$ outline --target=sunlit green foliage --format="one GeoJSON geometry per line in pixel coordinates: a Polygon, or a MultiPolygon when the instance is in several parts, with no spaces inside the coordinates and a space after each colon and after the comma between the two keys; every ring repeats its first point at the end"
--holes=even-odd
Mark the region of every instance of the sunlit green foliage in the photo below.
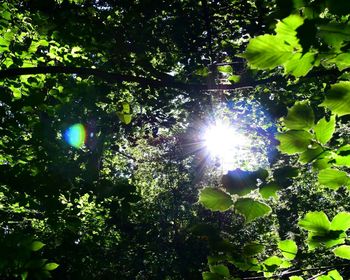
{"type": "Polygon", "coordinates": [[[347,0],[198,1],[28,0],[10,0],[0,2],[0,279],[6,279],[209,279],[257,279],[274,278],[334,280],[350,278],[348,267],[350,256],[348,231],[350,227],[349,200],[350,134],[349,124],[350,104],[349,62],[350,6],[347,0]],[[220,173],[220,159],[209,156],[203,145],[203,130],[218,118],[226,120],[251,141],[251,145],[225,174],[220,173]],[[65,132],[78,123],[81,132],[76,145],[64,138],[65,132]]]}

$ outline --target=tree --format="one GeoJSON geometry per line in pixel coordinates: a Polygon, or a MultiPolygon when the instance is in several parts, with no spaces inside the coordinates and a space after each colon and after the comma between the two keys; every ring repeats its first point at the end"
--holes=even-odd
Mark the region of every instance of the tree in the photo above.
{"type": "Polygon", "coordinates": [[[350,88],[348,69],[349,4],[344,0],[290,1],[191,1],[47,0],[13,0],[0,3],[0,116],[0,167],[1,234],[0,273],[2,279],[169,279],[262,279],[266,278],[307,279],[347,279],[350,254],[347,233],[350,223],[348,191],[350,88]],[[205,148],[202,129],[220,118],[245,135],[248,145],[223,174],[224,161],[215,161],[205,148]]]}

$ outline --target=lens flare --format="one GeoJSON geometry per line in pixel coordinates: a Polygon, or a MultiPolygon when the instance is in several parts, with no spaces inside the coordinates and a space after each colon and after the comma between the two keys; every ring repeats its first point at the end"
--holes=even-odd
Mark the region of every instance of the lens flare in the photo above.
{"type": "Polygon", "coordinates": [[[66,129],[64,133],[64,138],[67,143],[72,146],[76,148],[79,148],[83,146],[85,142],[86,138],[86,132],[85,127],[81,124],[77,123],[79,124],[75,124],[66,129]]]}
{"type": "Polygon", "coordinates": [[[250,140],[242,134],[235,130],[231,125],[219,122],[214,125],[208,127],[204,136],[205,145],[212,157],[220,159],[221,166],[224,172],[232,169],[241,157],[245,157],[247,150],[251,144],[250,140]]]}

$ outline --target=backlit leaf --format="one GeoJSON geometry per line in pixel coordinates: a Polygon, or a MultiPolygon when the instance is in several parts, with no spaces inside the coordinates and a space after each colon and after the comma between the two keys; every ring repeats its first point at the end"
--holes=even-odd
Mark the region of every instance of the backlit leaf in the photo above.
{"type": "Polygon", "coordinates": [[[277,192],[280,188],[277,183],[273,182],[263,185],[259,190],[259,191],[261,195],[264,199],[267,199],[271,197],[277,197],[277,192]]]}
{"type": "Polygon", "coordinates": [[[341,258],[350,260],[350,246],[348,245],[343,245],[341,246],[340,246],[334,249],[333,252],[335,255],[341,258]]]}
{"type": "Polygon", "coordinates": [[[335,116],[332,116],[328,122],[327,122],[325,118],[323,118],[320,120],[318,122],[315,126],[314,129],[315,135],[316,133],[316,138],[320,143],[325,144],[331,139],[335,130],[335,116]]]}
{"type": "Polygon", "coordinates": [[[350,27],[348,24],[330,23],[326,23],[328,24],[324,24],[318,25],[318,34],[324,41],[325,42],[332,47],[334,51],[339,51],[340,53],[341,48],[344,46],[345,42],[349,40],[350,32],[350,27]]]}
{"type": "Polygon", "coordinates": [[[309,232],[307,242],[310,251],[315,249],[316,248],[323,247],[330,248],[340,244],[343,244],[345,241],[346,233],[342,231],[335,231],[331,230],[326,233],[319,233],[309,232]]]}
{"type": "Polygon", "coordinates": [[[298,223],[300,227],[309,231],[312,232],[320,234],[320,235],[325,234],[330,230],[330,226],[331,224],[328,218],[324,212],[308,212],[303,219],[301,219],[298,223]]]}
{"type": "Polygon", "coordinates": [[[44,247],[45,245],[45,244],[39,241],[36,241],[32,242],[31,246],[31,250],[33,251],[37,251],[44,247]]]}
{"type": "Polygon", "coordinates": [[[289,260],[293,260],[295,258],[298,248],[296,244],[293,240],[284,240],[278,242],[278,247],[281,251],[282,255],[287,259],[289,260]]]}
{"type": "Polygon", "coordinates": [[[327,275],[323,275],[316,278],[316,280],[343,280],[342,276],[341,276],[337,270],[334,270],[330,271],[327,275]]]}
{"type": "Polygon", "coordinates": [[[231,74],[233,71],[232,67],[229,65],[225,65],[223,66],[218,66],[217,68],[219,72],[227,74],[231,74]]]}
{"type": "Polygon", "coordinates": [[[277,36],[290,45],[294,45],[298,44],[298,40],[296,36],[297,32],[296,31],[297,28],[303,24],[304,20],[303,18],[298,15],[293,14],[283,19],[276,24],[275,33],[276,31],[277,36]]]}
{"type": "Polygon", "coordinates": [[[287,260],[282,260],[284,261],[280,264],[280,268],[288,268],[294,265],[289,261],[287,260]]]}
{"type": "Polygon", "coordinates": [[[300,53],[296,53],[291,59],[284,63],[285,70],[285,74],[290,74],[296,77],[301,77],[306,75],[313,67],[313,63],[315,60],[315,54],[310,52],[308,52],[304,54],[300,53]]]}
{"type": "Polygon", "coordinates": [[[48,271],[54,270],[60,265],[56,263],[47,263],[44,267],[45,270],[50,270],[48,271]]]}
{"type": "Polygon", "coordinates": [[[337,154],[334,158],[335,160],[334,165],[341,166],[346,166],[350,167],[350,145],[348,144],[347,144],[338,149],[337,154]]]}
{"type": "Polygon", "coordinates": [[[228,81],[233,84],[239,82],[241,77],[238,75],[230,75],[232,76],[228,77],[228,81]]]}
{"type": "Polygon", "coordinates": [[[307,150],[299,155],[299,161],[302,163],[309,163],[319,158],[324,153],[324,149],[320,146],[318,145],[317,147],[313,149],[308,148],[307,150]]]}
{"type": "Polygon", "coordinates": [[[277,256],[271,256],[263,262],[265,265],[268,271],[269,272],[273,272],[280,267],[280,266],[283,262],[283,260],[277,256]]]}
{"type": "Polygon", "coordinates": [[[347,186],[349,182],[349,177],[348,177],[346,172],[338,170],[338,169],[327,168],[320,171],[318,175],[318,181],[320,185],[325,186],[331,189],[336,190],[340,187],[343,186],[347,186]]]}
{"type": "Polygon", "coordinates": [[[291,130],[284,133],[278,133],[275,138],[280,142],[278,149],[282,152],[290,155],[303,152],[306,150],[311,141],[313,137],[309,132],[300,130],[291,130]]]}
{"type": "Polygon", "coordinates": [[[215,273],[209,272],[203,272],[202,275],[203,280],[222,280],[223,278],[223,277],[215,273]]]}
{"type": "Polygon", "coordinates": [[[333,85],[332,85],[330,90],[329,91],[326,95],[325,100],[321,105],[326,107],[330,110],[335,114],[339,116],[350,114],[350,82],[348,81],[342,81],[338,83],[333,85]]]}
{"type": "Polygon", "coordinates": [[[254,243],[249,243],[251,244],[246,244],[243,248],[243,254],[247,256],[252,256],[256,255],[264,251],[265,246],[260,244],[254,243]]]}
{"type": "Polygon", "coordinates": [[[256,37],[250,40],[245,52],[242,56],[247,59],[249,64],[252,68],[263,69],[272,69],[287,62],[294,54],[293,47],[284,43],[281,39],[276,36],[272,35],[264,35],[256,37]]]}
{"type": "Polygon", "coordinates": [[[331,230],[337,231],[340,230],[347,231],[350,227],[350,213],[346,212],[340,212],[334,217],[331,223],[331,230]]]}
{"type": "Polygon", "coordinates": [[[221,265],[214,265],[210,266],[210,271],[213,273],[215,273],[219,275],[225,277],[229,277],[230,275],[229,270],[225,265],[219,264],[221,265]]]}
{"type": "Polygon", "coordinates": [[[199,202],[205,207],[213,211],[225,211],[229,209],[233,204],[232,200],[230,195],[223,191],[219,189],[213,188],[209,188],[209,187],[201,190],[199,196],[199,202]]]}
{"type": "Polygon", "coordinates": [[[250,198],[241,198],[236,201],[235,206],[236,211],[241,214],[245,217],[247,223],[248,223],[257,218],[261,217],[270,213],[271,212],[271,208],[267,204],[257,201],[254,200],[250,198]]]}
{"type": "Polygon", "coordinates": [[[343,70],[350,67],[350,53],[341,53],[334,58],[329,60],[327,60],[327,62],[332,63],[334,63],[341,72],[343,70]]]}
{"type": "Polygon", "coordinates": [[[293,130],[308,130],[314,126],[314,113],[307,101],[303,101],[301,102],[296,102],[292,107],[288,109],[288,113],[284,120],[285,125],[288,129],[293,130]]]}

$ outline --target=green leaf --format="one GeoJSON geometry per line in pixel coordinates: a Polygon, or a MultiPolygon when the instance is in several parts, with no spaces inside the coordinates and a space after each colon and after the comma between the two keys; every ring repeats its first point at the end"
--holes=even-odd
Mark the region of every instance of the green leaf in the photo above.
{"type": "Polygon", "coordinates": [[[328,168],[331,166],[329,162],[331,160],[327,157],[320,156],[322,157],[313,162],[312,166],[314,171],[315,169],[316,171],[328,168]]]}
{"type": "Polygon", "coordinates": [[[249,64],[251,68],[262,69],[272,69],[278,66],[283,64],[292,58],[294,54],[293,46],[284,43],[278,36],[270,35],[263,35],[252,39],[249,42],[245,52],[242,56],[247,59],[249,64]]]}
{"type": "Polygon", "coordinates": [[[211,265],[210,267],[210,271],[213,273],[215,273],[221,276],[225,277],[229,277],[230,275],[229,269],[224,265],[220,264],[221,265],[211,265]]]}
{"type": "Polygon", "coordinates": [[[251,222],[252,221],[257,218],[261,217],[270,213],[271,212],[271,208],[267,204],[257,201],[254,200],[250,198],[241,198],[236,201],[235,206],[236,211],[241,214],[245,217],[247,223],[251,222]]]}
{"type": "Polygon", "coordinates": [[[232,67],[229,65],[225,65],[223,66],[219,66],[217,67],[218,71],[222,73],[231,74],[233,71],[232,67]]]}
{"type": "Polygon", "coordinates": [[[316,148],[313,148],[309,149],[309,148],[304,152],[299,155],[299,162],[304,163],[309,163],[319,158],[324,153],[324,149],[319,145],[317,145],[316,148]]]}
{"type": "Polygon", "coordinates": [[[329,232],[331,223],[328,219],[328,218],[324,212],[308,212],[303,219],[301,219],[298,223],[300,227],[309,231],[312,232],[316,233],[320,235],[324,235],[329,232]]]}
{"type": "Polygon", "coordinates": [[[121,102],[119,105],[121,109],[121,110],[117,112],[117,115],[121,122],[125,124],[127,124],[131,123],[132,119],[132,115],[131,110],[129,103],[125,102],[121,102]]]}
{"type": "Polygon", "coordinates": [[[291,15],[286,18],[278,22],[275,30],[277,35],[265,35],[259,36],[250,40],[245,53],[241,56],[246,58],[249,64],[252,68],[263,69],[272,69],[279,65],[284,65],[285,69],[285,73],[289,73],[298,77],[306,75],[309,72],[313,65],[312,64],[314,60],[314,53],[308,53],[304,54],[296,36],[296,29],[303,24],[303,18],[297,15],[291,15]]]}
{"type": "Polygon", "coordinates": [[[320,185],[325,186],[331,189],[336,190],[340,187],[343,186],[347,186],[349,182],[349,177],[348,177],[346,172],[335,169],[328,168],[320,171],[318,175],[318,181],[320,185]]]}
{"type": "Polygon", "coordinates": [[[341,166],[345,166],[350,167],[350,145],[347,144],[338,149],[337,154],[334,158],[335,160],[334,165],[341,166]]]}
{"type": "Polygon", "coordinates": [[[303,24],[304,20],[303,18],[297,15],[293,14],[292,14],[278,22],[276,25],[275,31],[278,37],[289,44],[294,46],[298,44],[298,40],[296,36],[297,32],[296,31],[297,28],[303,24]]]}
{"type": "Polygon", "coordinates": [[[35,241],[31,243],[31,250],[34,251],[38,251],[45,246],[45,244],[39,241],[35,241]]]}
{"type": "Polygon", "coordinates": [[[229,193],[233,194],[237,194],[241,196],[246,194],[255,188],[257,188],[257,179],[265,180],[264,176],[267,174],[261,169],[253,172],[249,171],[245,171],[240,169],[236,169],[231,171],[230,170],[227,174],[223,175],[221,181],[224,187],[229,193]]]}
{"type": "Polygon", "coordinates": [[[333,252],[335,255],[341,258],[350,260],[350,246],[348,245],[343,245],[341,246],[340,246],[334,249],[333,252]]]}
{"type": "Polygon", "coordinates": [[[273,272],[280,267],[280,266],[283,262],[283,260],[277,256],[271,256],[263,262],[267,268],[268,271],[266,272],[273,272]]]}
{"type": "Polygon", "coordinates": [[[325,101],[320,105],[326,107],[330,110],[335,114],[339,116],[350,114],[350,82],[348,81],[342,81],[338,83],[331,86],[331,88],[325,98],[325,101]]]}
{"type": "Polygon", "coordinates": [[[318,122],[315,126],[314,129],[315,135],[316,133],[316,138],[320,143],[325,144],[331,139],[335,130],[335,116],[332,116],[329,121],[328,123],[325,118],[323,118],[320,120],[318,122]]]}
{"type": "Polygon", "coordinates": [[[293,240],[284,240],[278,242],[278,248],[282,251],[282,255],[287,259],[289,260],[293,260],[295,258],[298,248],[296,244],[293,240]]]}
{"type": "Polygon", "coordinates": [[[338,68],[341,71],[345,69],[350,67],[350,53],[343,53],[338,55],[334,58],[326,61],[331,64],[334,63],[338,68]]]}
{"type": "Polygon", "coordinates": [[[334,231],[342,230],[343,231],[347,231],[350,227],[350,213],[346,212],[340,212],[332,220],[330,229],[334,231]]]}
{"type": "Polygon", "coordinates": [[[303,280],[303,278],[299,276],[293,276],[289,277],[289,280],[303,280]]]}
{"type": "Polygon", "coordinates": [[[287,154],[290,155],[303,152],[307,149],[308,145],[310,144],[313,137],[309,132],[300,130],[291,130],[284,133],[278,133],[275,138],[280,142],[278,149],[282,152],[287,154]]]}
{"type": "Polygon", "coordinates": [[[60,265],[56,263],[47,263],[44,267],[44,269],[49,271],[54,270],[60,265]]]}
{"type": "Polygon", "coordinates": [[[293,265],[291,262],[287,260],[282,260],[284,261],[280,264],[280,268],[284,269],[287,268],[294,266],[293,265]]]}
{"type": "Polygon", "coordinates": [[[343,280],[342,276],[341,276],[337,270],[334,270],[330,271],[327,275],[323,275],[316,278],[318,280],[343,280]]]}
{"type": "Polygon", "coordinates": [[[284,120],[285,125],[288,129],[293,130],[308,130],[314,126],[314,113],[307,101],[303,101],[301,102],[296,102],[292,107],[288,109],[288,113],[284,120]]]}
{"type": "Polygon", "coordinates": [[[203,272],[202,275],[203,280],[222,280],[223,278],[223,277],[217,274],[210,272],[203,272]]]}
{"type": "Polygon", "coordinates": [[[274,265],[280,265],[283,261],[282,259],[277,256],[272,256],[270,257],[263,262],[265,264],[269,266],[274,265]]]}
{"type": "Polygon", "coordinates": [[[341,49],[349,39],[350,33],[350,26],[347,24],[332,23],[328,23],[326,24],[322,24],[318,25],[318,34],[320,38],[330,46],[332,47],[334,52],[342,52],[341,49]]]}
{"type": "Polygon", "coordinates": [[[290,74],[296,77],[301,77],[306,75],[313,68],[315,59],[315,54],[310,52],[304,53],[306,54],[298,53],[294,54],[292,58],[286,62],[284,64],[285,70],[284,74],[290,74]]]}
{"type": "Polygon", "coordinates": [[[213,211],[225,211],[229,209],[233,204],[233,202],[231,196],[225,192],[219,189],[213,188],[205,188],[200,191],[199,198],[199,202],[205,207],[213,211]]]}
{"type": "Polygon", "coordinates": [[[259,190],[259,191],[261,195],[264,199],[267,199],[271,197],[277,197],[277,191],[281,189],[280,188],[277,184],[276,182],[271,182],[262,186],[259,190]]]}
{"type": "Polygon", "coordinates": [[[339,156],[335,156],[335,160],[334,165],[339,166],[345,166],[350,167],[350,155],[348,156],[343,157],[339,156]]]}
{"type": "Polygon", "coordinates": [[[5,10],[6,11],[2,11],[0,15],[2,18],[8,21],[11,19],[11,13],[9,11],[5,10]]]}
{"type": "Polygon", "coordinates": [[[208,76],[210,72],[208,68],[209,67],[204,67],[202,68],[201,68],[195,71],[196,75],[203,76],[201,77],[206,77],[208,76]]]}
{"type": "Polygon", "coordinates": [[[265,246],[260,244],[254,243],[249,243],[251,244],[246,244],[243,248],[243,254],[246,256],[252,256],[256,255],[264,251],[265,246]]]}
{"type": "Polygon", "coordinates": [[[232,76],[228,77],[228,81],[232,84],[236,83],[240,81],[241,76],[237,75],[230,75],[232,76]]]}
{"type": "Polygon", "coordinates": [[[336,231],[330,230],[329,232],[325,233],[317,233],[309,232],[307,243],[310,251],[315,249],[316,248],[323,246],[327,248],[330,248],[340,244],[343,244],[345,241],[346,233],[342,231],[336,231]]]}

